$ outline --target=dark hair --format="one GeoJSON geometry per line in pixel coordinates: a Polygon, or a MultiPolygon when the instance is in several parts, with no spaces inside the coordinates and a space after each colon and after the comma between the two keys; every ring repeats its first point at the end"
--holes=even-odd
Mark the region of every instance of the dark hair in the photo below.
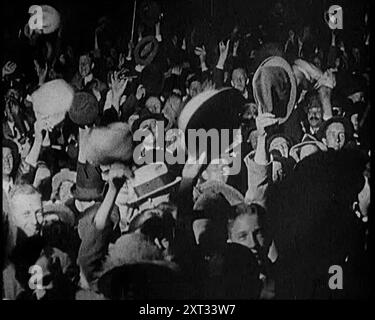
{"type": "Polygon", "coordinates": [[[231,211],[231,212],[228,217],[227,229],[229,234],[231,230],[236,219],[241,216],[248,215],[253,216],[257,216],[260,221],[260,224],[264,227],[266,223],[265,214],[265,210],[260,206],[254,203],[248,204],[243,203],[236,206],[235,205],[235,210],[231,211]]]}
{"type": "Polygon", "coordinates": [[[18,151],[18,146],[11,140],[4,138],[3,137],[2,144],[2,148],[8,148],[12,151],[11,152],[13,159],[13,168],[11,174],[10,172],[10,176],[14,179],[17,173],[20,163],[21,159],[20,155],[18,151]]]}

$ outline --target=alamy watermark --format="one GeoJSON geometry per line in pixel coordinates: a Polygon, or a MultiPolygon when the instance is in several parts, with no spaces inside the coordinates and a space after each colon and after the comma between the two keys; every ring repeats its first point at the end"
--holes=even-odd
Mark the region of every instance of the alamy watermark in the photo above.
{"type": "Polygon", "coordinates": [[[185,164],[187,154],[196,159],[199,164],[208,164],[208,158],[211,163],[219,163],[224,158],[228,164],[229,175],[235,175],[239,173],[241,168],[241,141],[242,143],[241,129],[217,129],[213,128],[209,130],[201,129],[189,129],[185,132],[180,129],[170,129],[165,132],[163,121],[156,121],[156,125],[151,128],[150,126],[142,127],[134,132],[133,139],[136,142],[141,142],[135,148],[133,154],[133,160],[138,165],[150,164],[156,162],[164,162],[171,165],[178,164],[185,164]],[[204,151],[207,157],[200,157],[204,151]]]}

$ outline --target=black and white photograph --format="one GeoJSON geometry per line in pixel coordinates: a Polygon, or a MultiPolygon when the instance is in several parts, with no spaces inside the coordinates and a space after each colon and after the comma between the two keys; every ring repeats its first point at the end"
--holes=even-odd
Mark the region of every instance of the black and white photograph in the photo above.
{"type": "Polygon", "coordinates": [[[61,0],[29,1],[3,0],[0,8],[2,27],[1,71],[2,147],[1,300],[45,301],[104,300],[138,301],[134,319],[181,318],[191,315],[211,317],[239,314],[243,301],[367,300],[374,294],[370,189],[371,138],[371,107],[370,0],[117,0],[81,1],[61,0]]]}

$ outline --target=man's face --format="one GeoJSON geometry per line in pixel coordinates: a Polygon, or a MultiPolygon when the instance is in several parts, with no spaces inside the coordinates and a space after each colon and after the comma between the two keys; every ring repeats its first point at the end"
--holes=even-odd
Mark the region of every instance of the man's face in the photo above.
{"type": "Polygon", "coordinates": [[[242,93],[244,93],[246,88],[247,77],[245,71],[242,69],[235,69],[232,74],[232,86],[236,89],[240,91],[242,93]]]}
{"type": "Polygon", "coordinates": [[[3,146],[2,150],[3,154],[3,176],[9,176],[11,173],[13,169],[13,161],[14,161],[12,153],[10,148],[4,148],[3,146]]]}
{"type": "Polygon", "coordinates": [[[92,63],[91,59],[88,55],[84,55],[80,57],[79,62],[79,72],[82,77],[84,77],[88,76],[91,72],[92,67],[92,63]]]}
{"type": "Polygon", "coordinates": [[[265,241],[259,221],[258,216],[256,215],[244,214],[237,217],[233,223],[233,225],[230,231],[229,237],[231,242],[243,245],[247,247],[256,253],[258,248],[264,246],[265,241]]]}
{"type": "Polygon", "coordinates": [[[338,150],[342,149],[345,143],[345,129],[342,123],[337,123],[337,122],[329,125],[326,131],[326,137],[325,141],[324,141],[328,148],[333,148],[334,150],[338,150]]]}
{"type": "Polygon", "coordinates": [[[146,102],[145,105],[148,110],[152,113],[160,113],[161,111],[161,104],[160,100],[156,97],[149,97],[146,102]]]}
{"type": "Polygon", "coordinates": [[[282,157],[287,158],[288,158],[289,153],[289,149],[288,144],[285,138],[281,137],[278,137],[273,139],[270,145],[269,152],[276,150],[280,152],[282,157]]]}
{"type": "Polygon", "coordinates": [[[200,82],[198,81],[194,81],[190,84],[189,89],[189,94],[191,97],[192,98],[196,96],[197,95],[202,92],[202,86],[200,82]]]}
{"type": "Polygon", "coordinates": [[[323,120],[323,115],[322,108],[320,107],[313,107],[309,108],[307,116],[308,118],[309,125],[313,128],[318,128],[321,124],[323,120]]]}
{"type": "Polygon", "coordinates": [[[38,232],[43,219],[42,210],[42,203],[40,194],[35,193],[30,195],[21,194],[16,196],[16,198],[12,200],[13,206],[12,215],[16,226],[22,230],[29,237],[36,235],[38,232]]]}

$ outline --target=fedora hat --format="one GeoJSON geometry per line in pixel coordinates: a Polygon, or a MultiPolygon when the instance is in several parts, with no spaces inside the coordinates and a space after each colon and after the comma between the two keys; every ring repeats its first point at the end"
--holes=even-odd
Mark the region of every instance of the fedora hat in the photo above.
{"type": "Polygon", "coordinates": [[[154,59],[158,52],[159,45],[157,39],[153,36],[146,36],[139,41],[135,48],[134,53],[135,60],[136,64],[145,66],[150,64],[154,59]]]}
{"type": "Polygon", "coordinates": [[[177,185],[181,181],[181,177],[175,177],[169,172],[167,167],[165,163],[161,162],[157,162],[150,164],[146,165],[134,171],[134,178],[131,179],[130,182],[134,190],[135,196],[132,200],[129,201],[129,205],[138,205],[147,200],[155,197],[161,194],[166,193],[173,187],[177,185]]]}
{"type": "Polygon", "coordinates": [[[265,114],[267,112],[274,114],[277,118],[280,118],[280,124],[284,123],[289,117],[295,105],[297,93],[297,86],[295,76],[292,68],[286,60],[278,56],[271,56],[262,62],[256,71],[254,75],[252,83],[254,98],[257,104],[265,114]]]}
{"type": "MultiPolygon", "coordinates": [[[[189,146],[188,135],[189,130],[197,130],[202,129],[207,132],[212,129],[215,129],[219,131],[223,129],[234,130],[241,128],[242,114],[245,110],[245,100],[238,90],[231,88],[224,88],[219,90],[209,90],[199,94],[189,101],[182,110],[178,119],[178,128],[185,133],[185,140],[186,146],[189,146]]],[[[234,138],[230,131],[229,144],[233,143],[234,138]]],[[[208,163],[212,160],[208,158],[208,163]]]]}

